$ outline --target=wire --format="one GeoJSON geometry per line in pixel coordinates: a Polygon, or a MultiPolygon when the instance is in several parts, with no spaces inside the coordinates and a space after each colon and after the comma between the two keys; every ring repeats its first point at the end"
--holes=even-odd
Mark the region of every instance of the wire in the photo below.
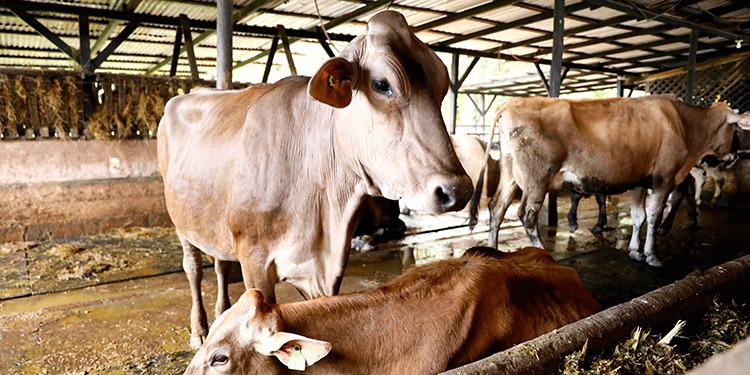
{"type": "Polygon", "coordinates": [[[341,54],[341,53],[331,39],[326,29],[319,9],[318,2],[317,0],[314,0],[314,3],[319,22],[319,26],[331,47],[338,53],[336,54],[341,54]]]}

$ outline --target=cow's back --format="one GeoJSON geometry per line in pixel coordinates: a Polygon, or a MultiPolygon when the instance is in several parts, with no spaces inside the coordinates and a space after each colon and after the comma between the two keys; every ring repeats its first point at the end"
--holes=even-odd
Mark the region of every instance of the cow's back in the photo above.
{"type": "MultiPolygon", "coordinates": [[[[232,190],[237,178],[236,163],[241,163],[250,146],[246,144],[243,134],[250,127],[259,125],[248,122],[248,113],[262,96],[269,91],[272,85],[257,85],[241,90],[218,91],[211,89],[194,89],[190,94],[177,96],[168,101],[158,132],[158,153],[160,170],[164,181],[165,197],[170,216],[177,230],[199,248],[217,257],[234,259],[232,252],[232,234],[227,222],[228,207],[232,202],[232,190]]],[[[247,164],[248,169],[254,168],[247,164]]]]}
{"type": "Polygon", "coordinates": [[[507,103],[502,116],[502,148],[507,147],[516,160],[524,160],[527,164],[536,159],[539,165],[523,165],[524,168],[546,169],[549,165],[560,171],[566,171],[575,176],[560,176],[558,180],[552,182],[552,189],[559,188],[565,178],[576,180],[581,191],[591,193],[605,193],[616,192],[646,183],[653,172],[654,161],[659,159],[668,147],[684,145],[686,141],[682,122],[672,97],[655,96],[630,99],[571,100],[544,98],[516,98],[507,103]],[[546,151],[541,154],[537,153],[540,148],[546,151]],[[531,157],[521,156],[525,153],[531,157]]]}
{"type": "Polygon", "coordinates": [[[504,253],[500,256],[485,255],[480,252],[470,252],[467,256],[466,272],[477,275],[472,281],[478,304],[476,308],[474,321],[477,326],[466,340],[465,347],[451,360],[452,366],[458,366],[478,359],[493,352],[500,351],[586,317],[600,310],[600,306],[584,287],[580,278],[574,269],[557,264],[546,250],[528,247],[513,253],[504,253]]]}

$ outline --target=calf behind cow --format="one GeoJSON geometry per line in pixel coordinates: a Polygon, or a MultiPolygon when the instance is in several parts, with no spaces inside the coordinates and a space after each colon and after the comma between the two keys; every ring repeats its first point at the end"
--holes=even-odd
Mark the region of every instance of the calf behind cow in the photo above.
{"type": "Polygon", "coordinates": [[[499,226],[517,189],[523,191],[518,213],[534,246],[542,246],[537,227],[537,217],[547,192],[565,187],[584,194],[613,194],[631,190],[631,211],[633,231],[629,247],[631,257],[641,261],[639,232],[645,220],[649,224],[644,248],[645,260],[652,266],[662,265],[654,253],[654,237],[668,195],[702,157],[708,154],[723,155],[730,151],[736,123],[746,127],[750,121],[750,115],[738,115],[724,103],[717,103],[709,108],[692,107],[672,97],[653,96],[631,99],[575,100],[540,98],[514,98],[499,110],[501,153],[501,182],[491,206],[490,246],[496,247],[499,226]]]}
{"type": "Polygon", "coordinates": [[[599,305],[583,287],[579,276],[573,269],[556,264],[544,249],[527,248],[506,255],[493,249],[475,248],[460,258],[441,261],[411,269],[403,275],[373,291],[318,299],[296,303],[273,305],[266,304],[260,291],[250,290],[214,323],[207,340],[192,360],[185,374],[264,374],[285,373],[287,367],[315,374],[433,374],[477,360],[493,352],[502,350],[599,311],[599,305]]]}
{"type": "Polygon", "coordinates": [[[388,10],[370,18],[366,35],[355,38],[340,56],[326,61],[312,77],[294,76],[272,84],[227,91],[198,90],[169,100],[158,130],[158,153],[167,207],[183,247],[183,265],[192,289],[191,346],[198,347],[207,332],[207,320],[201,297],[201,250],[215,258],[219,289],[216,314],[229,307],[225,274],[227,261],[240,261],[246,288],[258,288],[269,302],[275,301],[274,286],[279,279],[292,283],[306,298],[337,294],[349,252],[350,240],[357,221],[357,213],[365,195],[408,200],[412,207],[438,212],[462,209],[471,196],[471,182],[454,154],[439,107],[449,85],[448,70],[432,50],[414,36],[402,15],[388,10]]]}

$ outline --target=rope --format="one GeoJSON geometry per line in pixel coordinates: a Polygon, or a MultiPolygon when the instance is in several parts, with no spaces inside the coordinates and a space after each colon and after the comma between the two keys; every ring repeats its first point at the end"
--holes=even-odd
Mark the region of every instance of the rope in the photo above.
{"type": "Polygon", "coordinates": [[[326,29],[319,9],[318,2],[317,0],[314,0],[314,3],[317,15],[319,22],[319,26],[331,47],[335,50],[337,54],[341,54],[341,53],[335,45],[328,34],[326,29]]]}

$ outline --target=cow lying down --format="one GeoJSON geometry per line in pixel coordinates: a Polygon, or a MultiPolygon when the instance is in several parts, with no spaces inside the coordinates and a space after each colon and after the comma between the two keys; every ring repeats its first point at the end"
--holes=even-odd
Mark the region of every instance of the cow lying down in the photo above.
{"type": "Polygon", "coordinates": [[[285,373],[289,369],[318,374],[423,374],[436,373],[471,362],[585,317],[599,310],[599,305],[582,285],[581,279],[573,269],[558,265],[545,250],[527,247],[509,255],[489,248],[471,248],[460,258],[441,261],[414,268],[388,283],[371,291],[284,304],[266,304],[260,291],[251,288],[213,324],[206,340],[189,365],[186,374],[260,374],[285,373]]]}

